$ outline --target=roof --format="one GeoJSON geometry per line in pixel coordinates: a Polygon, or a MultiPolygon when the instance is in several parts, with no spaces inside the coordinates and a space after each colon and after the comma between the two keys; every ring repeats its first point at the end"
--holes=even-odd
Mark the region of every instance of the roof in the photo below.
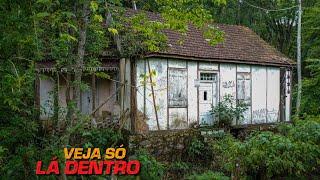
{"type": "MultiPolygon", "coordinates": [[[[202,31],[190,25],[186,36],[182,44],[177,41],[182,37],[179,33],[171,30],[166,30],[164,31],[168,39],[167,43],[168,47],[167,49],[156,53],[148,53],[146,57],[165,57],[180,58],[196,60],[201,60],[223,62],[228,62],[252,64],[257,64],[281,66],[290,66],[296,63],[284,55],[266,42],[250,29],[244,26],[220,24],[214,24],[221,30],[225,32],[224,41],[214,46],[212,46],[204,39],[202,31]]],[[[162,21],[160,14],[144,11],[150,20],[162,21]]],[[[126,16],[130,16],[138,12],[131,9],[126,10],[126,16]]]]}

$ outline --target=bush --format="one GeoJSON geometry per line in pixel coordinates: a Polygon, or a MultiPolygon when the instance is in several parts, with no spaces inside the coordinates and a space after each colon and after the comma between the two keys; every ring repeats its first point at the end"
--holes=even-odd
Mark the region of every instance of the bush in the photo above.
{"type": "Polygon", "coordinates": [[[189,180],[228,180],[231,179],[223,174],[224,173],[219,172],[215,172],[209,171],[207,172],[206,172],[202,174],[196,174],[192,175],[187,178],[189,180]]]}
{"type": "Polygon", "coordinates": [[[319,141],[320,125],[318,117],[306,117],[305,120],[296,121],[294,125],[290,124],[281,124],[278,128],[278,133],[268,132],[256,132],[252,134],[245,141],[241,142],[237,140],[230,135],[227,135],[220,139],[216,139],[209,143],[214,158],[214,169],[220,171],[237,176],[250,176],[253,178],[263,178],[290,177],[299,178],[318,174],[320,167],[320,152],[319,141]]]}
{"type": "Polygon", "coordinates": [[[230,95],[225,95],[223,101],[219,102],[217,106],[213,106],[211,112],[210,110],[211,114],[215,117],[215,126],[219,127],[220,128],[228,128],[231,126],[234,119],[242,120],[243,118],[243,113],[246,111],[247,107],[245,103],[239,102],[236,106],[235,101],[235,99],[230,95]]]}
{"type": "Polygon", "coordinates": [[[193,136],[187,144],[186,153],[182,156],[186,158],[185,159],[194,164],[202,165],[206,166],[207,163],[211,161],[212,158],[211,157],[210,150],[207,144],[208,143],[205,143],[203,138],[202,136],[196,137],[198,136],[193,136]]]}
{"type": "Polygon", "coordinates": [[[187,174],[189,174],[191,169],[193,169],[192,164],[193,163],[188,163],[181,161],[176,161],[178,162],[174,162],[169,165],[167,171],[167,176],[168,174],[171,178],[172,179],[176,179],[184,177],[187,174]]]}
{"type": "Polygon", "coordinates": [[[151,179],[155,180],[160,179],[164,176],[165,170],[165,169],[164,165],[159,162],[153,157],[145,151],[143,150],[141,150],[137,152],[137,159],[140,161],[141,165],[141,170],[139,175],[141,179],[151,179]]]}
{"type": "Polygon", "coordinates": [[[288,131],[288,136],[294,140],[297,141],[306,142],[315,144],[320,145],[320,116],[308,116],[303,120],[298,120],[296,121],[294,126],[288,131]]]}
{"type": "Polygon", "coordinates": [[[98,147],[101,149],[105,149],[105,147],[113,147],[116,145],[120,145],[127,142],[123,134],[117,130],[112,129],[108,128],[104,129],[96,128],[97,129],[92,129],[84,131],[82,135],[83,139],[84,137],[84,142],[86,142],[87,143],[83,145],[86,147],[98,147]]]}

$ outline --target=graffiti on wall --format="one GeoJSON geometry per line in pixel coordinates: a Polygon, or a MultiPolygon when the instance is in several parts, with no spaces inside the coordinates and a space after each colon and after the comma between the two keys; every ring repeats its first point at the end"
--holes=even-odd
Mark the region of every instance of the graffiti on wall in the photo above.
{"type": "Polygon", "coordinates": [[[252,113],[252,117],[254,121],[258,122],[265,121],[266,119],[266,114],[267,110],[264,108],[262,109],[254,110],[252,113]]]}
{"type": "Polygon", "coordinates": [[[235,81],[224,81],[226,82],[222,82],[222,87],[225,88],[231,88],[235,87],[235,81]]]}
{"type": "Polygon", "coordinates": [[[276,122],[278,119],[278,110],[273,108],[272,110],[268,110],[267,117],[268,122],[276,122]]]}

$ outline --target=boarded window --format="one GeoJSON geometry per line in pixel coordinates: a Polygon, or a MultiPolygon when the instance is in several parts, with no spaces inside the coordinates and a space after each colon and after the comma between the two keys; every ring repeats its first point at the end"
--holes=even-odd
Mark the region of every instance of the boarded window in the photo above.
{"type": "Polygon", "coordinates": [[[169,107],[186,107],[187,105],[187,73],[186,69],[179,69],[169,68],[168,73],[168,92],[169,98],[168,96],[169,102],[169,107]]]}
{"type": "Polygon", "coordinates": [[[251,104],[251,77],[250,73],[240,72],[238,72],[237,75],[237,100],[238,102],[242,102],[248,105],[249,107],[251,104]]]}

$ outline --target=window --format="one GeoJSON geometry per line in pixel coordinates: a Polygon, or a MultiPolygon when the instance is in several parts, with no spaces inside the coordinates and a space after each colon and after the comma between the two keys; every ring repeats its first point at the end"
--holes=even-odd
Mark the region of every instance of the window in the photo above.
{"type": "Polygon", "coordinates": [[[203,98],[204,96],[204,101],[207,101],[207,91],[204,91],[204,95],[203,98]]]}
{"type": "Polygon", "coordinates": [[[187,105],[187,73],[186,69],[181,69],[169,68],[168,71],[169,76],[168,79],[168,91],[169,107],[186,107],[187,105]]]}
{"type": "Polygon", "coordinates": [[[249,107],[251,104],[251,77],[250,73],[242,72],[238,72],[237,75],[237,101],[238,103],[242,102],[248,105],[249,107]]]}
{"type": "Polygon", "coordinates": [[[203,81],[215,81],[215,78],[214,73],[200,73],[200,80],[203,81]]]}

